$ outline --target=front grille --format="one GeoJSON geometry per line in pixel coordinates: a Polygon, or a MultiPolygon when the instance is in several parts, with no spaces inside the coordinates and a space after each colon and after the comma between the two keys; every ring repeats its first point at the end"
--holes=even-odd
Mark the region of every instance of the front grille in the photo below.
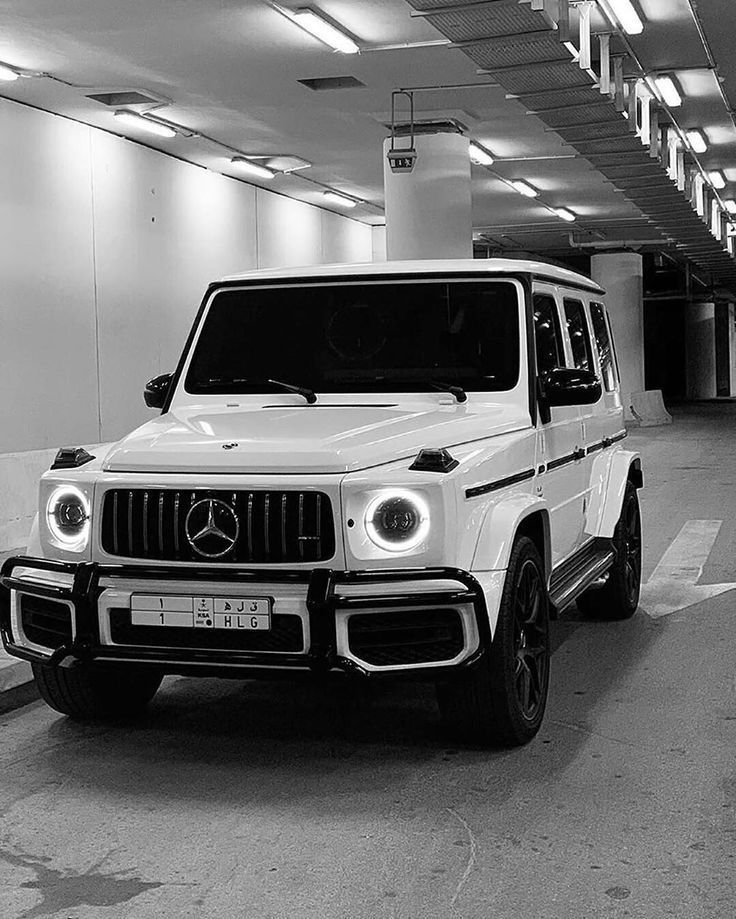
{"type": "Polygon", "coordinates": [[[301,617],[293,615],[273,614],[271,618],[271,629],[267,631],[241,631],[237,630],[147,626],[132,625],[130,610],[123,608],[112,608],[110,612],[111,638],[115,644],[165,648],[217,650],[228,650],[297,653],[304,651],[304,641],[301,617]]]}
{"type": "Polygon", "coordinates": [[[452,660],[460,654],[464,647],[464,633],[461,617],[455,609],[437,609],[352,615],[348,622],[348,638],[350,650],[359,659],[376,666],[428,663],[452,660]]]}
{"type": "Polygon", "coordinates": [[[103,550],[112,556],[167,561],[246,563],[306,563],[324,561],[333,557],[335,550],[335,534],[331,503],[328,495],[318,492],[191,490],[153,489],[113,489],[104,494],[101,538],[103,550]],[[225,534],[226,540],[216,534],[193,540],[200,550],[195,549],[190,540],[206,528],[211,501],[216,524],[225,534]]]}
{"type": "Polygon", "coordinates": [[[21,594],[19,598],[21,623],[24,634],[29,641],[46,648],[55,649],[72,640],[71,610],[68,606],[45,598],[29,595],[21,594]]]}

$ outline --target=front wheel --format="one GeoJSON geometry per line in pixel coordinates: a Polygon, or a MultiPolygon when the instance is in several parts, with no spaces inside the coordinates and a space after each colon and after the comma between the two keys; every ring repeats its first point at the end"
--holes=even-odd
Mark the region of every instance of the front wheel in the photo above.
{"type": "Polygon", "coordinates": [[[540,728],[546,706],[550,666],[548,601],[543,565],[536,546],[528,537],[519,537],[512,550],[494,636],[489,651],[472,670],[437,685],[437,699],[443,721],[448,729],[465,741],[473,744],[517,746],[529,741],[540,728]]]}
{"type": "Polygon", "coordinates": [[[36,684],[44,701],[55,710],[76,720],[126,719],[139,714],[153,698],[161,683],[162,675],[154,670],[104,667],[96,665],[82,665],[69,669],[34,663],[33,672],[36,684]]]}
{"type": "Polygon", "coordinates": [[[611,620],[623,620],[632,617],[638,606],[641,585],[642,551],[641,521],[637,489],[628,481],[625,491],[621,513],[614,532],[613,543],[615,557],[603,587],[588,590],[576,601],[579,609],[587,616],[611,620]]]}

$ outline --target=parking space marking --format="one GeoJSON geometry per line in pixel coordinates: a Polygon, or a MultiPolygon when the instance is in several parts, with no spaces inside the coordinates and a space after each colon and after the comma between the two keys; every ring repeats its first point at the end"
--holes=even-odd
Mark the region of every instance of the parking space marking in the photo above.
{"type": "Polygon", "coordinates": [[[721,520],[689,520],[684,525],[662,557],[647,583],[642,587],[640,602],[643,609],[653,618],[660,618],[677,611],[682,610],[736,588],[736,583],[727,583],[704,585],[698,583],[722,525],[721,520]]]}

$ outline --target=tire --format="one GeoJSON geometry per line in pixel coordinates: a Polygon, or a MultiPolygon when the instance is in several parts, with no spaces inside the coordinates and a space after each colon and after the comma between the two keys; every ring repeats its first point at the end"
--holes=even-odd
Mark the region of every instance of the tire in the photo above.
{"type": "Polygon", "coordinates": [[[632,617],[638,606],[641,583],[641,521],[637,491],[632,483],[628,482],[625,490],[621,513],[614,532],[613,543],[615,557],[604,586],[587,591],[577,599],[578,609],[588,617],[606,620],[624,620],[632,617]]]}
{"type": "Polygon", "coordinates": [[[141,713],[154,696],[162,681],[162,675],[155,671],[89,666],[81,666],[69,669],[34,663],[33,672],[36,684],[43,699],[49,706],[59,712],[79,721],[126,719],[141,713]]]}
{"type": "Polygon", "coordinates": [[[541,726],[547,699],[550,667],[549,634],[549,607],[543,565],[536,546],[528,537],[520,537],[514,544],[505,581],[495,633],[489,650],[472,669],[436,686],[438,704],[445,727],[465,742],[478,746],[518,746],[532,739],[541,726]]]}

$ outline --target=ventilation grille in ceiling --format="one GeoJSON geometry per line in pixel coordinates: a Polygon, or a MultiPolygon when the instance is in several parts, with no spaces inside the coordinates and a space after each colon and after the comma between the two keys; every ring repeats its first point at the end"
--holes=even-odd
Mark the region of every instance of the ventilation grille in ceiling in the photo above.
{"type": "Polygon", "coordinates": [[[137,90],[123,90],[121,91],[103,91],[87,94],[87,98],[107,106],[116,108],[134,105],[145,105],[160,104],[163,99],[152,94],[150,95],[137,90]]]}
{"type": "Polygon", "coordinates": [[[320,91],[359,88],[365,88],[365,84],[353,76],[340,76],[338,77],[333,77],[306,79],[298,80],[299,83],[314,91],[320,91]]]}

